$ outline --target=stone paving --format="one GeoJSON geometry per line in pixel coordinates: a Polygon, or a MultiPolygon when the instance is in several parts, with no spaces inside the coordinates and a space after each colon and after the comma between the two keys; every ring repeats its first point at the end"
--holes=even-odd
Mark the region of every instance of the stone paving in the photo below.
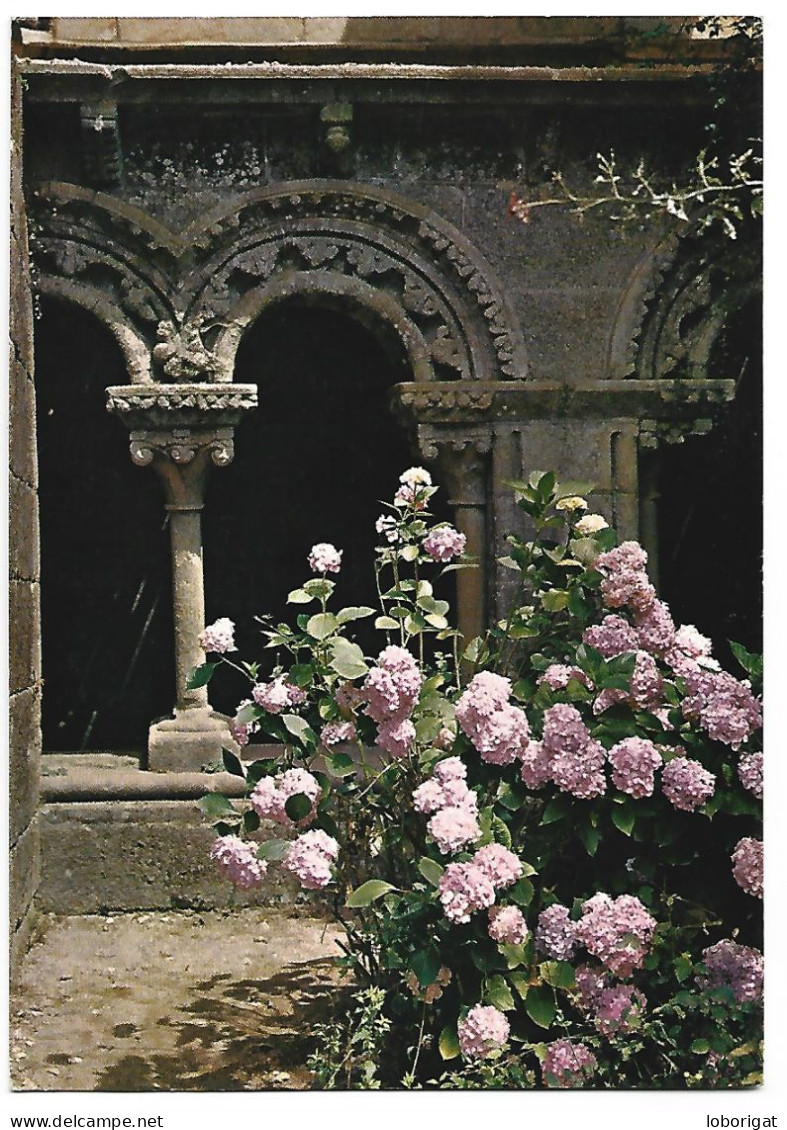
{"type": "Polygon", "coordinates": [[[336,928],[320,919],[294,915],[292,910],[245,908],[232,911],[158,911],[82,916],[43,916],[38,937],[23,962],[20,982],[11,995],[11,1081],[15,1091],[196,1091],[305,1090],[312,1082],[305,1061],[313,1045],[311,1035],[314,1025],[329,1018],[341,973],[331,961],[338,953],[336,928]]]}

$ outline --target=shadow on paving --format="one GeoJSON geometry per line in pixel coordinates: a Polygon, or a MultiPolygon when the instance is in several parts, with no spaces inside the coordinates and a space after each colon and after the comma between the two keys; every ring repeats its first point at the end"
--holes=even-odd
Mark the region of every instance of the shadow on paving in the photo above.
{"type": "MultiPolygon", "coordinates": [[[[98,1091],[171,1091],[308,1090],[313,1078],[305,1063],[315,1046],[314,1027],[330,1020],[335,1011],[338,982],[341,975],[331,958],[293,964],[266,980],[237,980],[230,974],[220,974],[190,986],[194,996],[175,1016],[159,1018],[158,1025],[171,1031],[175,1038],[175,1050],[169,1053],[125,1054],[103,1072],[95,1084],[98,1091]]],[[[132,1024],[117,1024],[112,1032],[119,1042],[136,1037],[139,1030],[132,1024]]]]}

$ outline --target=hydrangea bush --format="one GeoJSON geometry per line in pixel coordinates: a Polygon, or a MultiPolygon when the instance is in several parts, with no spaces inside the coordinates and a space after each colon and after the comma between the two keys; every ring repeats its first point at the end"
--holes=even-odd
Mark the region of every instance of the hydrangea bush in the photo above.
{"type": "Polygon", "coordinates": [[[225,618],[205,629],[201,643],[214,657],[192,675],[192,685],[204,685],[223,664],[250,682],[231,726],[244,757],[225,754],[225,767],[246,778],[245,802],[210,794],[202,803],[219,833],[211,854],[222,875],[243,890],[264,886],[269,869],[282,866],[308,891],[323,891],[345,931],[344,960],[356,985],[331,1024],[320,1031],[312,1067],[324,1087],[725,1087],[760,1081],[763,962],[761,950],[762,846],[761,659],[732,643],[745,679],[722,671],[706,638],[692,625],[676,625],[648,578],[646,553],[635,541],[622,542],[579,493],[587,484],[561,484],[544,472],[512,485],[532,533],[528,541],[512,535],[504,564],[519,577],[511,613],[480,638],[465,642],[449,624],[449,603],[434,594],[440,575],[469,566],[462,533],[432,521],[428,505],[436,489],[424,469],[410,468],[376,526],[380,539],[375,562],[379,607],[330,608],[342,552],[323,542],[308,554],[313,577],[289,594],[295,624],[261,621],[265,645],[277,655],[272,675],[262,679],[260,664],[235,661],[232,623],[225,618]],[[354,622],[374,615],[380,650],[370,658],[351,637],[354,622]],[[278,756],[254,757],[254,743],[277,743],[278,756]]]}

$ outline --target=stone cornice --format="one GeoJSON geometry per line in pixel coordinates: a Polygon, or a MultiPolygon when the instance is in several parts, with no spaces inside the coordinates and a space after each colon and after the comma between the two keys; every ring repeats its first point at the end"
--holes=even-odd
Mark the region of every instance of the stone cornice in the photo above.
{"type": "Polygon", "coordinates": [[[590,417],[677,420],[715,412],[734,397],[734,380],[640,380],[630,379],[568,382],[562,383],[533,380],[518,382],[440,382],[399,384],[390,392],[393,409],[410,422],[445,424],[476,423],[505,419],[570,418],[590,417]]]}
{"type": "Polygon", "coordinates": [[[229,425],[239,422],[243,413],[257,407],[257,386],[249,384],[157,384],[111,386],[107,388],[107,410],[118,415],[132,427],[169,429],[203,425],[216,426],[229,425]]]}

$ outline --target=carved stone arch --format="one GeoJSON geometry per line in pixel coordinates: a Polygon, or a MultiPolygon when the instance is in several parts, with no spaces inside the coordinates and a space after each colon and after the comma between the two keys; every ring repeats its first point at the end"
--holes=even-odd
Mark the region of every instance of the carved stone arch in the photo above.
{"type": "Polygon", "coordinates": [[[683,379],[706,380],[716,376],[710,371],[711,351],[731,316],[762,289],[759,257],[722,236],[715,239],[706,237],[682,241],[671,267],[664,275],[648,307],[638,339],[635,375],[643,379],[683,379]]]}
{"type": "Polygon", "coordinates": [[[31,207],[31,246],[37,283],[41,292],[81,305],[102,320],[117,339],[124,354],[131,383],[146,383],[154,380],[152,359],[161,325],[178,324],[173,298],[177,259],[183,248],[182,242],[145,213],[110,196],[61,182],[41,186],[34,194],[31,207]]]}
{"type": "Polygon", "coordinates": [[[417,380],[489,380],[526,377],[524,346],[508,301],[481,256],[458,230],[423,207],[381,189],[341,182],[311,181],[255,191],[186,231],[183,237],[201,252],[201,261],[195,268],[187,321],[202,328],[203,339],[217,351],[217,380],[231,380],[233,355],[244,329],[266,303],[265,292],[270,288],[281,298],[290,286],[315,290],[321,285],[375,309],[393,327],[408,350],[417,380]]]}

